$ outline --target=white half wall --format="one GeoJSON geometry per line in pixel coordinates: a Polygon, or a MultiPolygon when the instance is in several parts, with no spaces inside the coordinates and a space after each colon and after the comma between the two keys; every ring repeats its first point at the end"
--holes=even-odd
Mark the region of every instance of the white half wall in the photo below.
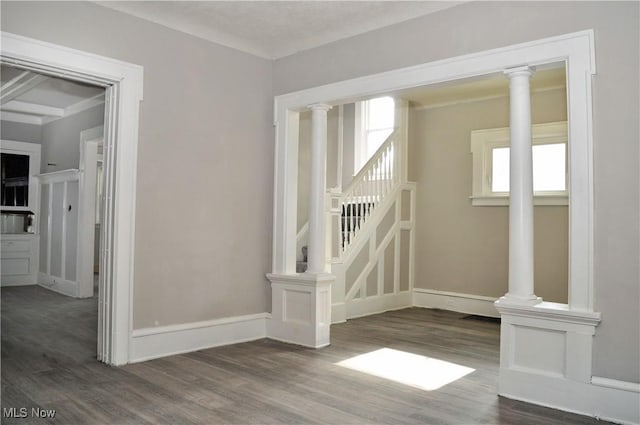
{"type": "Polygon", "coordinates": [[[501,370],[501,382],[505,387],[518,386],[518,395],[505,391],[502,396],[509,398],[593,417],[599,419],[627,425],[636,425],[640,423],[640,385],[621,381],[606,380],[609,385],[605,386],[594,376],[591,383],[585,383],[563,378],[511,370],[507,371],[501,370]]]}

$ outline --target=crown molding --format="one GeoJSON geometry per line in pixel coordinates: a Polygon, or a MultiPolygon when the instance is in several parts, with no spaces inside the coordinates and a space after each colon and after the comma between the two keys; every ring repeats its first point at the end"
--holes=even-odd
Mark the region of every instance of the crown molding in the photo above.
{"type": "MultiPolygon", "coordinates": [[[[0,111],[0,120],[28,124],[43,125],[62,119],[69,117],[104,103],[104,92],[93,97],[86,99],[64,108],[45,107],[46,106],[15,101],[10,101],[15,107],[16,102],[22,112],[16,110],[4,111],[0,111]],[[33,115],[35,114],[52,114],[50,115],[33,115]]],[[[15,109],[19,109],[16,105],[15,109]]]]}

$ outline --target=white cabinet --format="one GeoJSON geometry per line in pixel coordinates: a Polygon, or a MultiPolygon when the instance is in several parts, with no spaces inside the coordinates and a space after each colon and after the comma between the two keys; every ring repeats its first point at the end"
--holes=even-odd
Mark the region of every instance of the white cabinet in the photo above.
{"type": "Polygon", "coordinates": [[[31,285],[37,283],[37,270],[38,236],[30,234],[13,234],[9,235],[5,234],[0,242],[1,250],[1,267],[0,269],[2,286],[31,285]]]}

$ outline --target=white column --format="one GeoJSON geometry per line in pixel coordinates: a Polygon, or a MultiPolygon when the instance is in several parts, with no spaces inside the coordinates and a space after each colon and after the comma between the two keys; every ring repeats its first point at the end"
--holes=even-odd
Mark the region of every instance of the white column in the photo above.
{"type": "Polygon", "coordinates": [[[534,293],[534,281],[533,182],[531,120],[530,89],[530,78],[533,72],[529,66],[523,66],[506,70],[505,74],[510,78],[510,196],[509,219],[509,255],[508,292],[505,297],[510,302],[529,304],[535,304],[541,301],[534,293]]]}
{"type": "Polygon", "coordinates": [[[327,135],[327,111],[332,107],[324,104],[316,104],[310,106],[312,113],[311,168],[310,172],[309,205],[309,225],[308,258],[307,273],[318,274],[326,272],[326,230],[325,207],[326,177],[327,135]]]}

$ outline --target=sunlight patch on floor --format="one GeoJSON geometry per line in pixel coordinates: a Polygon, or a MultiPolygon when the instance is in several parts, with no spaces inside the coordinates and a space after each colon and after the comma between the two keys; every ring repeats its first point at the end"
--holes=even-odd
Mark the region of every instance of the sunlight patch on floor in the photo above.
{"type": "Polygon", "coordinates": [[[436,390],[475,371],[475,369],[470,368],[453,363],[424,356],[387,348],[383,348],[378,350],[367,353],[336,363],[336,365],[365,373],[428,391],[436,390]]]}

